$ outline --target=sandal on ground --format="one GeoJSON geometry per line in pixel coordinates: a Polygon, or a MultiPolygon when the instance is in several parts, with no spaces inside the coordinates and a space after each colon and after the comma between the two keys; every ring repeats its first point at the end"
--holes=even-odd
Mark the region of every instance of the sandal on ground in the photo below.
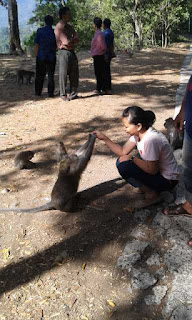
{"type": "Polygon", "coordinates": [[[164,214],[170,216],[181,216],[179,215],[184,216],[191,217],[192,219],[192,214],[190,214],[183,208],[181,204],[180,205],[176,205],[165,208],[163,211],[164,214]]]}

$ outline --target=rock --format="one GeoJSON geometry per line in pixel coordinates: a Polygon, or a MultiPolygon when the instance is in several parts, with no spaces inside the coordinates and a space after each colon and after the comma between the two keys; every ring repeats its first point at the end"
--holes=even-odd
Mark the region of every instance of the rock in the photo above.
{"type": "Polygon", "coordinates": [[[143,269],[137,270],[139,269],[133,269],[132,272],[132,277],[131,282],[132,288],[137,289],[146,289],[150,287],[156,283],[157,281],[153,275],[151,273],[147,272],[143,269]]]}
{"type": "Polygon", "coordinates": [[[179,305],[173,312],[170,318],[170,320],[192,320],[192,306],[179,305]]]}
{"type": "Polygon", "coordinates": [[[161,263],[160,262],[160,258],[159,254],[155,253],[151,256],[151,257],[147,259],[146,263],[148,263],[146,264],[150,266],[154,265],[158,265],[158,267],[161,263]]]}
{"type": "Polygon", "coordinates": [[[116,266],[123,269],[127,269],[130,273],[132,267],[135,263],[137,261],[142,258],[140,254],[148,247],[150,243],[146,241],[132,240],[132,241],[127,243],[123,251],[122,255],[118,258],[116,266]]]}
{"type": "Polygon", "coordinates": [[[167,286],[155,286],[152,290],[154,295],[148,295],[148,296],[144,298],[145,303],[148,305],[155,304],[159,305],[160,304],[162,299],[164,298],[166,294],[168,289],[167,286]]]}
{"type": "Polygon", "coordinates": [[[159,279],[159,280],[164,278],[165,274],[165,271],[163,267],[161,268],[155,273],[155,277],[159,279]]]}
{"type": "MultiPolygon", "coordinates": [[[[184,262],[182,266],[178,269],[178,271],[173,273],[174,278],[172,282],[172,286],[170,291],[168,295],[167,294],[167,299],[165,307],[163,310],[163,316],[164,316],[166,320],[167,318],[174,309],[178,307],[178,302],[187,305],[191,304],[192,298],[192,292],[191,288],[192,278],[192,260],[189,264],[184,262]]],[[[175,319],[181,320],[184,319],[192,319],[192,318],[180,318],[176,317],[178,318],[172,318],[172,320],[175,319]]]]}
{"type": "Polygon", "coordinates": [[[136,210],[133,218],[135,222],[136,221],[144,222],[151,214],[150,210],[146,209],[141,209],[143,210],[136,210]]]}

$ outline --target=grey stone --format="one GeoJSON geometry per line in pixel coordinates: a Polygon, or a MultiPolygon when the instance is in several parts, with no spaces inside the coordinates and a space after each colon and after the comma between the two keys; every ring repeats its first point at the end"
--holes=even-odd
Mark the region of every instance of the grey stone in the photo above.
{"type": "MultiPolygon", "coordinates": [[[[189,263],[185,263],[179,268],[177,272],[173,272],[172,275],[173,273],[174,278],[172,282],[172,286],[167,298],[166,304],[163,310],[163,314],[165,317],[169,315],[180,303],[187,305],[191,304],[192,302],[192,261],[189,263]]],[[[179,318],[181,319],[185,319],[186,318],[179,318]]]]}
{"type": "Polygon", "coordinates": [[[170,228],[172,224],[172,222],[171,218],[163,214],[160,210],[162,210],[161,208],[156,215],[152,222],[152,226],[157,228],[159,228],[157,229],[162,228],[163,230],[164,231],[170,228]]]}
{"type": "Polygon", "coordinates": [[[164,278],[165,274],[165,271],[163,267],[161,268],[155,273],[155,277],[159,279],[159,280],[164,278]]]}
{"type": "Polygon", "coordinates": [[[143,210],[136,210],[134,214],[134,218],[133,216],[134,221],[144,222],[151,214],[150,210],[146,209],[141,209],[143,210]]]}
{"type": "Polygon", "coordinates": [[[150,273],[145,271],[145,269],[140,269],[140,270],[133,268],[132,271],[132,275],[131,284],[133,289],[146,289],[150,287],[156,283],[157,281],[154,276],[150,273]]]}
{"type": "Polygon", "coordinates": [[[142,258],[141,257],[140,253],[142,253],[145,249],[145,248],[149,246],[149,242],[136,240],[132,240],[132,241],[127,243],[123,251],[122,255],[118,258],[116,266],[120,268],[125,269],[129,271],[131,271],[131,267],[135,264],[135,262],[142,258]]]}
{"type": "Polygon", "coordinates": [[[147,265],[151,266],[154,265],[158,265],[159,267],[160,263],[160,258],[159,254],[155,253],[149,257],[146,262],[147,264],[147,265]]]}
{"type": "Polygon", "coordinates": [[[116,266],[119,268],[128,270],[130,272],[132,267],[141,257],[139,253],[135,252],[135,253],[128,254],[124,254],[118,258],[116,266]]]}
{"type": "Polygon", "coordinates": [[[191,305],[189,306],[181,305],[177,307],[173,312],[170,318],[170,320],[192,320],[192,307],[191,305]]]}
{"type": "Polygon", "coordinates": [[[144,298],[145,303],[148,305],[156,304],[158,305],[160,304],[162,299],[164,298],[166,294],[168,289],[167,286],[156,286],[151,290],[153,291],[153,295],[148,295],[148,296],[144,298]]]}

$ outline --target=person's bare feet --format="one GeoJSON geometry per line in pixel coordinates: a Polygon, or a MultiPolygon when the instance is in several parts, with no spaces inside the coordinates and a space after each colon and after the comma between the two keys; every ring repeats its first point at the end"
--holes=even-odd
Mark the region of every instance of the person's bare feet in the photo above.
{"type": "Polygon", "coordinates": [[[192,246],[192,237],[188,242],[187,244],[190,246],[192,246]]]}
{"type": "Polygon", "coordinates": [[[182,207],[190,214],[192,215],[192,204],[190,202],[186,201],[187,202],[183,203],[182,207]]]}

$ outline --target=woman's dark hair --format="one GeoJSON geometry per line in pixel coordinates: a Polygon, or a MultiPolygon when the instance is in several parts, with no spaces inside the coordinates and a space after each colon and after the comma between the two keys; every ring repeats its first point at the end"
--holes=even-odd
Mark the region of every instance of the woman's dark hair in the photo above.
{"type": "Polygon", "coordinates": [[[46,15],[44,19],[46,25],[51,26],[53,25],[53,17],[49,15],[46,15]]]}
{"type": "Polygon", "coordinates": [[[61,7],[59,11],[59,18],[62,19],[62,16],[65,15],[69,10],[70,12],[70,8],[66,6],[65,7],[61,7]]]}
{"type": "Polygon", "coordinates": [[[152,111],[148,110],[144,111],[141,107],[135,106],[130,106],[123,111],[122,117],[125,118],[129,118],[128,121],[133,124],[138,125],[136,124],[141,123],[143,128],[147,129],[152,126],[156,119],[155,115],[152,111]]]}
{"type": "Polygon", "coordinates": [[[107,18],[106,17],[103,21],[103,23],[106,28],[110,28],[111,24],[111,20],[107,18]]]}
{"type": "Polygon", "coordinates": [[[97,17],[95,17],[93,21],[96,26],[96,27],[100,29],[102,24],[102,22],[101,18],[97,17]]]}

